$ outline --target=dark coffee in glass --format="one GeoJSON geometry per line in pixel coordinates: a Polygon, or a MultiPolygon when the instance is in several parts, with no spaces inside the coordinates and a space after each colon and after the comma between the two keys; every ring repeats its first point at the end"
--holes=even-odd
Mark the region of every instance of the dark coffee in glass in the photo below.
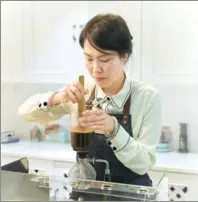
{"type": "Polygon", "coordinates": [[[80,116],[81,118],[81,114],[77,112],[73,112],[71,115],[70,126],[71,142],[71,146],[72,146],[74,151],[81,152],[87,152],[92,148],[93,144],[93,129],[88,128],[84,128],[80,126],[79,121],[80,116]]]}
{"type": "Polygon", "coordinates": [[[87,152],[92,148],[93,144],[93,134],[92,136],[93,132],[92,131],[87,129],[88,130],[84,129],[84,130],[81,128],[72,128],[70,129],[71,137],[71,144],[73,148],[73,150],[74,150],[78,152],[87,152]]]}

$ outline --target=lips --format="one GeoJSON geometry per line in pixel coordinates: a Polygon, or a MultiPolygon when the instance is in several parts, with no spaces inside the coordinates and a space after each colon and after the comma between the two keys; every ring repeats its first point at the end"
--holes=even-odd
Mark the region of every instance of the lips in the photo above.
{"type": "Polygon", "coordinates": [[[95,78],[96,81],[101,81],[105,80],[105,78],[95,78]]]}

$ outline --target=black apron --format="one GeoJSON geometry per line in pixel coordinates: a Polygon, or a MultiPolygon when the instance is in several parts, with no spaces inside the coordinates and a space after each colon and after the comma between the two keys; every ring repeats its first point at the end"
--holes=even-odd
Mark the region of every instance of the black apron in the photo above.
{"type": "MultiPolygon", "coordinates": [[[[89,154],[89,158],[103,159],[108,161],[109,163],[110,168],[111,180],[112,182],[130,184],[145,186],[152,186],[152,182],[149,177],[147,173],[143,175],[140,175],[132,171],[121,163],[113,152],[116,152],[116,147],[112,149],[110,145],[111,145],[111,141],[107,141],[107,137],[103,134],[100,134],[94,133],[94,145],[92,149],[90,150],[89,154]],[[113,149],[115,149],[115,151],[113,151],[113,149]]],[[[132,120],[132,116],[130,113],[130,107],[131,95],[130,95],[124,106],[123,113],[124,114],[108,114],[113,116],[117,119],[119,123],[126,131],[132,138],[133,136],[133,131],[131,126],[132,120]]],[[[105,172],[105,164],[96,162],[94,165],[92,164],[96,170],[97,176],[96,180],[102,181],[104,180],[105,172]]],[[[95,88],[94,88],[88,101],[89,103],[94,101],[95,97],[95,88]]]]}
{"type": "MultiPolygon", "coordinates": [[[[128,184],[144,186],[152,186],[152,182],[149,177],[147,173],[143,175],[140,175],[132,171],[121,163],[117,158],[114,153],[113,149],[111,147],[111,142],[107,141],[107,137],[103,134],[94,133],[93,135],[94,139],[94,143],[92,148],[88,154],[88,158],[103,159],[108,161],[109,163],[111,179],[111,182],[128,184]]],[[[128,199],[128,198],[117,197],[113,196],[106,196],[94,194],[91,194],[84,192],[73,191],[70,196],[71,199],[77,200],[81,196],[86,201],[119,201],[117,200],[126,201],[134,201],[132,198],[128,199]]],[[[131,137],[133,137],[132,126],[131,128],[132,116],[129,114],[130,108],[131,95],[130,95],[124,106],[123,114],[109,114],[116,118],[121,126],[126,130],[131,137]]],[[[95,169],[97,174],[96,180],[100,181],[104,181],[105,173],[105,164],[97,162],[95,164],[91,163],[95,169]]],[[[88,109],[93,101],[94,101],[95,97],[95,87],[87,103],[88,109]]],[[[142,201],[136,198],[135,201],[142,201]]]]}

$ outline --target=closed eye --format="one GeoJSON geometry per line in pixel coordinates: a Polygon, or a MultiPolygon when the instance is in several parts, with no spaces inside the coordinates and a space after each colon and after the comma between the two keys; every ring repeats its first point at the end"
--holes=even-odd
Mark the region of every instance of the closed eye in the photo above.
{"type": "Polygon", "coordinates": [[[110,61],[112,59],[108,59],[104,60],[100,60],[105,63],[110,61]]]}
{"type": "MultiPolygon", "coordinates": [[[[108,58],[110,59],[104,59],[102,60],[100,59],[101,62],[105,63],[110,61],[112,59],[108,58]]],[[[93,61],[93,58],[86,58],[86,60],[90,62],[93,61]]]]}
{"type": "Polygon", "coordinates": [[[88,58],[87,61],[92,61],[93,59],[92,58],[88,58]]]}

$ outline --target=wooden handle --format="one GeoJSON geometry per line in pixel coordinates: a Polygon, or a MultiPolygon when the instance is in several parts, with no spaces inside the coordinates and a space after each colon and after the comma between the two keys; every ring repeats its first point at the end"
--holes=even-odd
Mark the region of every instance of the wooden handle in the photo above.
{"type": "MultiPolygon", "coordinates": [[[[85,109],[86,107],[85,99],[84,94],[82,98],[78,103],[78,112],[82,113],[85,109]]],[[[82,75],[80,76],[79,77],[79,81],[83,88],[84,91],[84,76],[82,75]]]]}

